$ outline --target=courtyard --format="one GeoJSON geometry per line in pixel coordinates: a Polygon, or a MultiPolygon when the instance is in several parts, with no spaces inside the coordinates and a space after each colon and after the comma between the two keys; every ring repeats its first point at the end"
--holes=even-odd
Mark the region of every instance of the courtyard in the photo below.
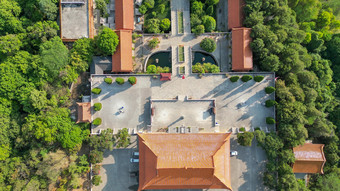
{"type": "Polygon", "coordinates": [[[158,132],[162,128],[173,127],[172,122],[176,126],[184,125],[192,127],[199,127],[198,132],[231,132],[238,128],[243,127],[247,130],[251,130],[256,127],[261,127],[261,129],[274,130],[274,125],[266,124],[266,117],[274,117],[274,107],[266,107],[264,104],[267,99],[274,99],[274,94],[265,94],[264,88],[270,86],[274,86],[274,73],[250,73],[254,76],[261,75],[265,77],[263,81],[259,82],[252,80],[245,82],[239,80],[233,83],[225,74],[206,74],[201,78],[194,74],[186,76],[186,78],[175,77],[170,81],[159,81],[159,75],[155,80],[152,75],[135,75],[138,83],[132,86],[127,81],[122,86],[116,83],[108,84],[104,82],[104,77],[111,77],[114,81],[116,77],[122,77],[126,81],[130,75],[92,75],[92,88],[99,87],[103,91],[98,95],[92,94],[91,106],[95,103],[102,103],[103,107],[100,111],[92,112],[92,120],[98,117],[102,119],[102,124],[98,126],[93,125],[91,130],[93,134],[97,133],[101,130],[111,128],[116,133],[123,128],[128,128],[131,134],[139,132],[158,132]],[[190,110],[187,105],[177,101],[176,106],[172,106],[160,105],[161,110],[166,111],[166,114],[157,113],[157,107],[153,118],[155,125],[151,124],[151,113],[150,100],[178,99],[178,98],[191,100],[215,100],[215,115],[211,116],[207,113],[210,103],[198,104],[190,103],[192,108],[199,110],[189,113],[186,119],[184,115],[184,120],[192,118],[193,120],[184,124],[179,121],[180,113],[190,110]],[[120,113],[118,109],[124,106],[124,112],[120,113]],[[213,126],[211,120],[218,124],[213,126]],[[202,122],[202,118],[206,118],[203,123],[202,122]]]}

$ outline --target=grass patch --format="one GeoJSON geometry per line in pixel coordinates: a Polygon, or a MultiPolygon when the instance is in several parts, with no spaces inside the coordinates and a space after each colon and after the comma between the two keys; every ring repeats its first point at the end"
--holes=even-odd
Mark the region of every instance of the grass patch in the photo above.
{"type": "Polygon", "coordinates": [[[178,33],[182,34],[183,33],[184,33],[183,18],[183,12],[182,11],[178,11],[177,13],[178,19],[178,33]]]}
{"type": "Polygon", "coordinates": [[[178,47],[179,49],[178,51],[179,55],[179,62],[184,62],[184,46],[180,46],[178,47]]]}
{"type": "Polygon", "coordinates": [[[181,66],[180,68],[179,66],[179,74],[184,74],[185,72],[185,66],[181,66]]]}

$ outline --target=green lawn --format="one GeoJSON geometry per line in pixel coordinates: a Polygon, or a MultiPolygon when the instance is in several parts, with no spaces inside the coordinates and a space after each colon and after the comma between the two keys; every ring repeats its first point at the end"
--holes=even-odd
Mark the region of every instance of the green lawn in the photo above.
{"type": "Polygon", "coordinates": [[[179,74],[185,74],[185,66],[181,66],[180,68],[179,66],[179,74]]]}
{"type": "Polygon", "coordinates": [[[182,11],[178,11],[177,13],[178,17],[178,33],[184,33],[183,20],[183,12],[182,11]]]}
{"type": "Polygon", "coordinates": [[[179,62],[184,62],[184,46],[180,46],[178,47],[179,49],[178,50],[179,58],[179,62]]]}

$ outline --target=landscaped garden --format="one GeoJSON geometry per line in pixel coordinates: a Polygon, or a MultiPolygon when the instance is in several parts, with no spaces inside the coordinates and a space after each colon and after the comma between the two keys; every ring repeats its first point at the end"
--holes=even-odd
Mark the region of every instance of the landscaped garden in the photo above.
{"type": "Polygon", "coordinates": [[[191,6],[190,4],[191,10],[191,20],[190,18],[192,34],[193,32],[197,35],[207,32],[211,32],[215,31],[216,27],[216,4],[220,1],[218,0],[191,0],[191,6]]]}
{"type": "Polygon", "coordinates": [[[179,34],[183,34],[184,33],[183,18],[183,11],[179,11],[177,12],[178,24],[178,32],[179,34]]]}
{"type": "Polygon", "coordinates": [[[184,46],[180,45],[178,48],[178,55],[179,57],[178,56],[179,62],[184,62],[184,46]]]}
{"type": "Polygon", "coordinates": [[[142,4],[139,8],[140,13],[144,14],[145,16],[144,32],[149,33],[165,33],[169,32],[171,24],[170,7],[170,0],[143,0],[142,4]]]}
{"type": "Polygon", "coordinates": [[[168,51],[160,51],[162,52],[158,52],[150,56],[146,64],[145,68],[146,68],[148,73],[168,73],[170,72],[172,67],[171,58],[171,53],[168,51]],[[149,66],[153,66],[151,68],[151,70],[149,66]],[[153,67],[154,66],[156,67],[153,67]]]}

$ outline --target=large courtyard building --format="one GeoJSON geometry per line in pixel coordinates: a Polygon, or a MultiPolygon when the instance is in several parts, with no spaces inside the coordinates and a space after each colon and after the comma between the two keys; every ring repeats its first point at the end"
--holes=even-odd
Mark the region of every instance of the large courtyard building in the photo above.
{"type": "Polygon", "coordinates": [[[176,134],[154,133],[148,134],[138,134],[139,148],[139,186],[138,191],[152,189],[226,189],[231,190],[230,171],[230,133],[211,133],[189,134],[176,134]]]}

